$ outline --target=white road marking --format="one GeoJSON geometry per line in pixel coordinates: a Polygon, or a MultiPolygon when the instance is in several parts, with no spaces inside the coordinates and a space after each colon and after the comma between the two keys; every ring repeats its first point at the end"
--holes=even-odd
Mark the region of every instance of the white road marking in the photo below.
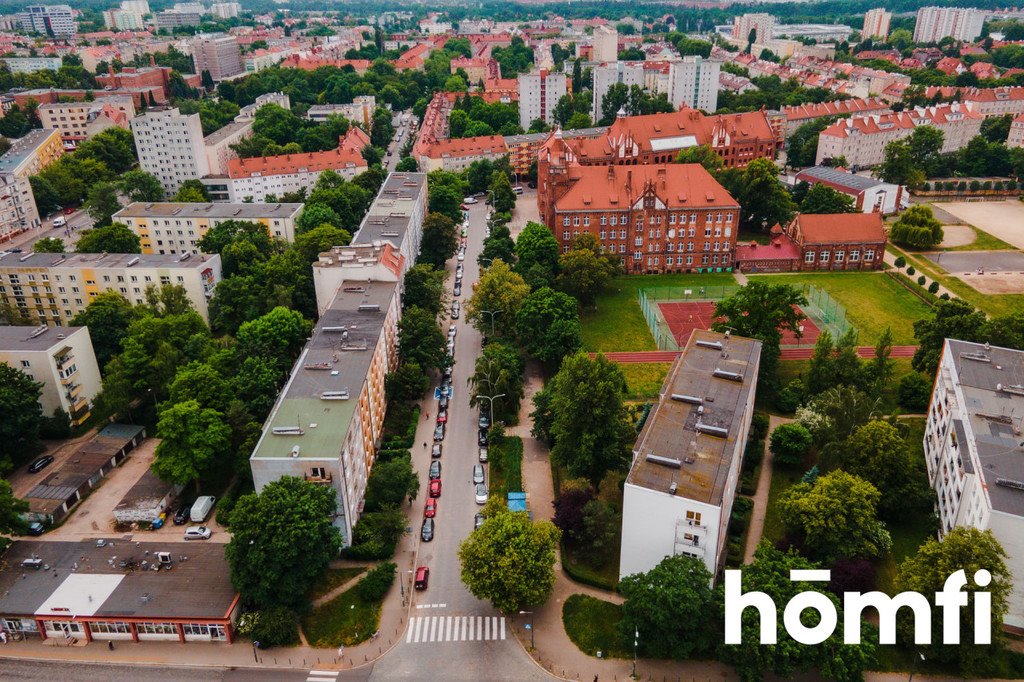
{"type": "MultiPolygon", "coordinates": [[[[505,618],[488,616],[421,616],[412,618],[407,631],[406,643],[434,643],[464,641],[488,641],[505,640],[507,636],[505,618]]],[[[310,680],[306,682],[335,682],[334,678],[327,680],[310,680]]]]}

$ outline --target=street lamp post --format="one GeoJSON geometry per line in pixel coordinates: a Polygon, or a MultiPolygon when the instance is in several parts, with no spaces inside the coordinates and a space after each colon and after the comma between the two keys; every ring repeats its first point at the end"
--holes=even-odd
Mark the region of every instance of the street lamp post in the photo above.
{"type": "Polygon", "coordinates": [[[492,337],[495,333],[494,320],[494,316],[503,312],[503,310],[482,310],[480,311],[482,314],[486,314],[490,316],[492,333],[492,337]]]}
{"type": "Polygon", "coordinates": [[[259,642],[254,640],[252,643],[254,656],[254,660],[257,664],[259,662],[257,654],[257,650],[259,646],[259,642]]]}
{"type": "Polygon", "coordinates": [[[638,637],[638,629],[635,628],[634,645],[634,655],[632,669],[632,673],[631,675],[634,679],[636,676],[637,655],[638,637]]]}
{"type": "Polygon", "coordinates": [[[490,421],[492,425],[494,424],[493,407],[493,401],[498,398],[505,397],[506,394],[497,394],[499,395],[491,396],[481,395],[475,396],[479,399],[486,399],[489,401],[490,415],[490,421]]]}
{"type": "Polygon", "coordinates": [[[533,611],[519,611],[519,615],[531,615],[529,626],[528,624],[531,634],[531,650],[535,650],[535,632],[533,615],[533,611]]]}

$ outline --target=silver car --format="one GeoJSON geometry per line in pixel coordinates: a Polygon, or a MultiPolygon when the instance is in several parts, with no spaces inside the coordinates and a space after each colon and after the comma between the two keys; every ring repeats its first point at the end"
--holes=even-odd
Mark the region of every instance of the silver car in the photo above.
{"type": "Polygon", "coordinates": [[[475,486],[475,500],[476,504],[481,505],[486,504],[488,497],[488,493],[486,485],[482,483],[475,486]]]}
{"type": "Polygon", "coordinates": [[[473,484],[483,484],[485,481],[484,467],[480,464],[476,464],[473,468],[473,484]]]}

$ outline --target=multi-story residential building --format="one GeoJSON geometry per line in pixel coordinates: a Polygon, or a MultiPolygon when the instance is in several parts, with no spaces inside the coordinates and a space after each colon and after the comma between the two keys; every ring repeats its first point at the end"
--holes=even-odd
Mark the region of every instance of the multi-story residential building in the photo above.
{"type": "Polygon", "coordinates": [[[343,104],[331,104],[313,105],[307,110],[306,119],[319,123],[326,121],[331,115],[340,115],[352,122],[359,124],[368,129],[372,122],[376,106],[375,97],[371,95],[356,96],[351,103],[343,104]]]}
{"type": "Polygon", "coordinates": [[[171,284],[183,286],[193,306],[204,319],[208,318],[208,300],[221,277],[221,260],[218,254],[174,255],[16,253],[0,252],[0,298],[32,321],[53,326],[65,326],[73,316],[85,309],[97,294],[104,291],[116,291],[133,303],[145,303],[145,292],[148,287],[171,284]]]}
{"type": "Polygon", "coordinates": [[[126,11],[122,9],[112,9],[103,11],[104,25],[113,30],[119,31],[142,30],[145,24],[143,15],[133,12],[126,11]]]}
{"type": "Polygon", "coordinates": [[[221,175],[228,173],[228,164],[230,160],[239,158],[237,153],[231,146],[253,135],[253,120],[244,118],[227,124],[204,138],[203,142],[210,174],[221,175]]]}
{"type": "Polygon", "coordinates": [[[8,172],[0,172],[0,244],[25,231],[39,227],[41,223],[28,176],[21,176],[8,172]]]}
{"type": "Polygon", "coordinates": [[[257,111],[263,106],[267,104],[275,104],[285,109],[290,110],[290,98],[286,93],[280,92],[273,92],[258,96],[252,104],[242,107],[235,120],[252,119],[257,111]]]}
{"type": "MultiPolygon", "coordinates": [[[[173,70],[169,67],[157,66],[147,67],[125,67],[120,71],[115,73],[112,68],[108,74],[97,74],[97,82],[106,89],[111,90],[124,89],[134,91],[149,90],[143,93],[147,95],[156,89],[155,98],[158,103],[166,101],[172,97],[170,81],[170,76],[173,70]]],[[[180,74],[190,88],[201,88],[201,77],[197,74],[180,74]]],[[[98,98],[103,96],[100,91],[96,91],[94,95],[98,98]]],[[[148,100],[147,105],[152,106],[153,102],[148,100]]]]}
{"type": "Polygon", "coordinates": [[[265,226],[270,237],[290,243],[295,239],[295,221],[301,213],[304,204],[290,203],[269,204],[263,203],[244,203],[234,204],[220,203],[134,202],[113,215],[113,220],[127,226],[140,237],[142,254],[181,254],[195,252],[199,241],[210,228],[227,221],[240,221],[260,223],[265,226]]]}
{"type": "Polygon", "coordinates": [[[101,390],[100,373],[88,328],[68,326],[58,330],[43,326],[35,328],[23,326],[0,326],[0,361],[26,374],[34,381],[42,385],[39,401],[44,415],[48,417],[58,410],[67,414],[75,426],[89,418],[93,399],[101,390]]]}
{"type": "Polygon", "coordinates": [[[22,137],[14,140],[10,149],[0,157],[0,173],[9,173],[19,177],[27,178],[34,175],[58,159],[65,152],[60,133],[57,129],[36,129],[30,131],[22,137]]]}
{"type": "Polygon", "coordinates": [[[714,577],[720,572],[726,555],[726,536],[753,412],[761,349],[761,341],[695,329],[667,375],[658,402],[650,412],[634,447],[632,464],[624,486],[619,578],[651,570],[666,557],[683,555],[701,559],[714,577]]]}
{"type": "Polygon", "coordinates": [[[22,29],[31,33],[36,33],[56,38],[66,38],[76,35],[78,30],[71,7],[67,5],[32,5],[24,9],[18,16],[22,29]]]}
{"type": "Polygon", "coordinates": [[[607,251],[619,254],[626,271],[631,273],[696,272],[718,272],[732,269],[731,257],[739,226],[740,210],[738,202],[699,164],[682,164],[583,166],[573,163],[552,185],[546,204],[550,209],[541,215],[558,240],[563,252],[568,251],[573,239],[581,233],[592,234],[607,251]]]}
{"type": "Polygon", "coordinates": [[[967,42],[972,41],[980,36],[983,28],[985,12],[978,9],[958,7],[924,7],[918,8],[913,38],[915,43],[934,43],[951,36],[954,40],[967,42]]]}
{"type": "Polygon", "coordinates": [[[889,106],[886,102],[878,98],[857,98],[851,99],[809,104],[786,106],[780,110],[783,120],[782,135],[788,139],[801,125],[823,117],[852,115],[873,113],[882,114],[891,113],[889,106]]]}
{"type": "Polygon", "coordinates": [[[824,184],[854,199],[854,208],[863,213],[879,213],[883,215],[891,215],[902,209],[904,204],[909,198],[904,186],[885,182],[881,180],[849,172],[838,168],[823,166],[814,166],[800,171],[795,177],[796,182],[806,182],[812,184],[824,184]]]}
{"type": "MultiPolygon", "coordinates": [[[[388,176],[354,236],[351,244],[362,245],[388,241],[402,257],[402,276],[415,263],[420,251],[423,222],[427,214],[428,198],[426,173],[392,173],[388,176]]],[[[324,286],[317,284],[318,292],[324,286]]]]}
{"type": "Polygon", "coordinates": [[[241,5],[237,2],[220,2],[214,3],[210,6],[210,13],[215,17],[223,19],[228,19],[238,17],[241,11],[241,5]]]}
{"type": "Polygon", "coordinates": [[[294,48],[283,46],[279,46],[269,49],[258,49],[247,53],[242,56],[243,66],[246,73],[255,73],[272,67],[280,63],[294,52],[294,48]]]}
{"type": "Polygon", "coordinates": [[[1006,144],[1009,148],[1020,147],[1024,147],[1024,114],[1018,114],[1011,123],[1006,144]]]}
{"type": "Polygon", "coordinates": [[[778,225],[772,226],[769,244],[747,243],[736,245],[734,260],[736,268],[746,272],[786,272],[810,270],[880,270],[882,266],[887,238],[880,213],[825,215],[806,214],[797,215],[785,229],[778,225]]]}
{"type": "Polygon", "coordinates": [[[882,8],[868,10],[865,14],[862,30],[862,34],[863,38],[880,38],[884,40],[888,36],[892,13],[882,8]]]}
{"type": "Polygon", "coordinates": [[[604,99],[611,87],[616,84],[623,84],[629,87],[635,85],[641,87],[645,87],[645,77],[644,64],[640,62],[631,62],[614,61],[604,64],[597,64],[592,68],[593,88],[592,120],[597,121],[602,117],[602,108],[604,99]]]}
{"type": "Polygon", "coordinates": [[[203,180],[214,201],[244,202],[248,201],[265,202],[268,194],[277,197],[285,193],[312,188],[323,170],[333,170],[346,179],[350,180],[367,169],[368,165],[360,152],[369,142],[368,135],[353,125],[341,140],[338,148],[326,151],[247,158],[233,158],[228,161],[227,176],[211,176],[203,180]]]}
{"type": "Polygon", "coordinates": [[[593,46],[591,60],[597,62],[613,62],[618,60],[618,33],[614,26],[607,25],[600,25],[594,28],[592,40],[593,46]]]}
{"type": "Polygon", "coordinates": [[[563,73],[556,73],[542,68],[531,73],[518,76],[519,92],[520,126],[525,130],[529,129],[534,120],[540,119],[550,125],[553,121],[553,114],[554,108],[560,98],[567,93],[567,76],[563,73]]]}
{"type": "Polygon", "coordinates": [[[155,18],[157,28],[170,30],[179,27],[198,26],[202,21],[202,14],[195,12],[181,12],[174,10],[167,10],[156,13],[155,18]]]}
{"type": "Polygon", "coordinates": [[[150,14],[150,9],[148,0],[122,0],[120,7],[123,11],[136,13],[144,16],[150,14]]]}
{"type": "Polygon", "coordinates": [[[838,121],[820,133],[816,159],[816,164],[821,165],[822,160],[843,157],[849,167],[857,169],[875,166],[883,162],[886,144],[907,137],[919,126],[930,125],[942,130],[944,137],[942,153],[957,151],[967,145],[970,140],[979,134],[983,118],[970,103],[954,103],[923,108],[919,107],[892,114],[859,116],[838,121]]]}
{"type": "Polygon", "coordinates": [[[684,106],[713,114],[717,108],[717,102],[720,68],[720,62],[707,60],[692,54],[681,59],[670,62],[668,99],[677,110],[684,106]]]}
{"type": "Polygon", "coordinates": [[[469,58],[465,57],[459,57],[451,60],[450,65],[450,71],[453,75],[459,70],[464,71],[467,77],[469,85],[473,85],[486,80],[492,75],[491,63],[492,59],[488,57],[469,58]]]}
{"type": "Polygon", "coordinates": [[[135,114],[134,100],[130,97],[111,97],[92,101],[72,102],[45,104],[38,106],[37,112],[44,129],[52,128],[59,130],[66,149],[74,149],[81,142],[111,127],[130,128],[130,121],[135,114]]]}
{"type": "Polygon", "coordinates": [[[1004,624],[1017,629],[1024,627],[1024,465],[1020,458],[1020,411],[1024,410],[1024,352],[977,343],[945,339],[929,408],[923,442],[929,481],[936,494],[936,511],[940,520],[939,535],[940,539],[959,526],[991,531],[1006,552],[1006,565],[1012,575],[1012,592],[1004,624]]]}
{"type": "MultiPolygon", "coordinates": [[[[535,133],[503,137],[508,153],[510,165],[515,174],[525,174],[529,172],[530,166],[538,160],[538,152],[550,136],[550,133],[535,133]]],[[[608,127],[593,127],[589,128],[560,131],[564,139],[570,139],[587,137],[594,138],[603,135],[608,127]]]]}
{"type": "Polygon", "coordinates": [[[745,44],[750,42],[750,33],[754,32],[754,42],[759,44],[771,41],[774,37],[774,31],[776,24],[775,16],[765,13],[752,13],[735,17],[733,22],[732,37],[735,42],[745,44]]]}
{"type": "Polygon", "coordinates": [[[177,108],[152,109],[132,120],[131,124],[141,169],[157,177],[168,196],[173,196],[186,180],[198,179],[209,174],[210,170],[205,148],[200,118],[198,114],[182,115],[177,108]]]}
{"type": "Polygon", "coordinates": [[[208,72],[214,81],[220,81],[245,71],[241,56],[241,51],[238,39],[234,36],[222,34],[203,34],[196,37],[192,43],[192,53],[197,73],[208,72]]]}
{"type": "Polygon", "coordinates": [[[8,68],[13,73],[29,73],[37,71],[48,70],[56,72],[60,69],[63,64],[62,58],[58,57],[8,57],[1,60],[8,68]]]}

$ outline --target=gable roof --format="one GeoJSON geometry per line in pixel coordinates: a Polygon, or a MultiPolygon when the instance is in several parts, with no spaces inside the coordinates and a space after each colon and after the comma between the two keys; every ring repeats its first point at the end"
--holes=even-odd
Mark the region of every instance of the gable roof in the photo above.
{"type": "Polygon", "coordinates": [[[818,244],[877,242],[885,242],[886,238],[881,215],[877,213],[852,213],[848,214],[799,214],[794,220],[793,229],[794,238],[803,245],[818,244]]]}
{"type": "Polygon", "coordinates": [[[627,210],[648,188],[671,209],[740,208],[738,203],[700,164],[662,164],[648,165],[570,166],[570,178],[575,181],[568,191],[555,201],[555,211],[605,210],[610,211],[627,210]]]}

